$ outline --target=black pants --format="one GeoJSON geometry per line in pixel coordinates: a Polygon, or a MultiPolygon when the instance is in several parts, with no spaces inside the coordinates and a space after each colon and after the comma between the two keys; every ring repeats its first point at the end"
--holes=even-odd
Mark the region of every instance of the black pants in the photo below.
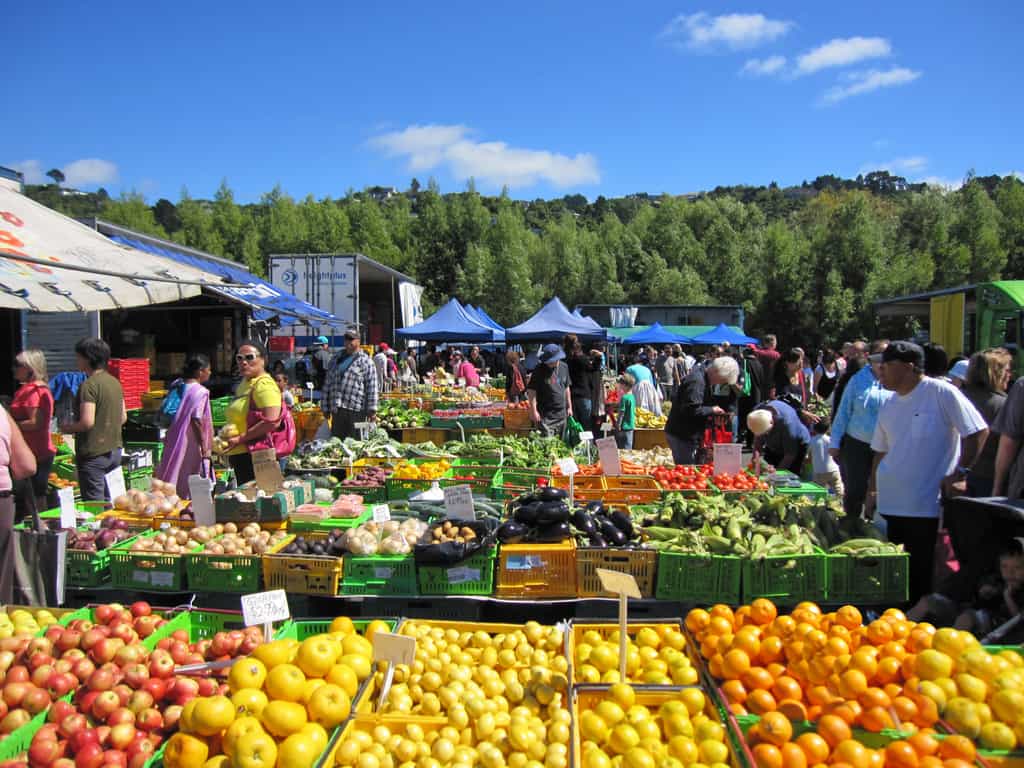
{"type": "Polygon", "coordinates": [[[934,560],[939,522],[938,518],[925,518],[894,516],[885,516],[888,539],[894,543],[902,544],[910,556],[909,577],[909,601],[912,605],[923,596],[932,593],[934,566],[934,560]]]}
{"type": "Polygon", "coordinates": [[[738,434],[734,437],[734,441],[741,442],[748,447],[752,446],[754,438],[747,425],[747,417],[755,408],[759,401],[753,398],[744,397],[739,399],[738,404],[738,434]]]}
{"type": "Polygon", "coordinates": [[[778,470],[787,470],[797,475],[801,475],[807,452],[808,445],[802,445],[797,451],[791,463],[786,466],[781,466],[781,462],[783,455],[775,452],[766,450],[764,453],[764,459],[778,470]]]}
{"type": "Polygon", "coordinates": [[[332,436],[336,437],[343,440],[350,437],[355,438],[359,437],[358,431],[355,427],[356,423],[367,421],[367,413],[364,411],[355,411],[344,409],[339,409],[332,414],[331,429],[332,436]]]}
{"type": "Polygon", "coordinates": [[[241,454],[229,455],[229,462],[235,475],[235,479],[238,486],[255,480],[254,468],[251,454],[247,452],[241,454]]]}
{"type": "Polygon", "coordinates": [[[105,481],[106,474],[121,467],[121,448],[96,456],[83,458],[78,456],[76,463],[82,501],[110,501],[109,491],[105,481]]]}
{"type": "Polygon", "coordinates": [[[840,452],[840,468],[845,490],[844,501],[844,512],[850,516],[858,516],[862,515],[872,468],[874,453],[869,444],[845,435],[842,440],[840,452]]]}

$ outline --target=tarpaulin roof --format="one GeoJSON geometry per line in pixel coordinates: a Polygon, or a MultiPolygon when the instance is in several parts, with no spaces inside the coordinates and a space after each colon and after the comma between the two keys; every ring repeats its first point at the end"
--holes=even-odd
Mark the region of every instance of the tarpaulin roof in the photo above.
{"type": "Polygon", "coordinates": [[[89,311],[151,305],[198,295],[204,285],[218,283],[218,277],[203,270],[172,262],[116,244],[97,232],[24,196],[15,189],[0,185],[0,300],[1,307],[47,312],[89,311]]]}
{"type": "Polygon", "coordinates": [[[451,300],[423,322],[396,331],[397,335],[404,338],[432,341],[495,342],[498,331],[494,328],[479,321],[466,312],[456,299],[451,300]]]}
{"type": "Polygon", "coordinates": [[[210,290],[230,300],[237,301],[253,307],[253,317],[258,320],[267,320],[276,316],[284,326],[302,321],[313,326],[341,326],[345,323],[331,314],[282,291],[238,265],[234,265],[198,251],[153,238],[113,233],[109,235],[111,240],[232,280],[237,285],[209,285],[210,290]]]}
{"type": "Polygon", "coordinates": [[[520,324],[506,329],[506,340],[510,342],[515,341],[534,341],[557,340],[560,336],[571,333],[576,335],[581,340],[606,340],[607,336],[604,330],[591,319],[574,316],[564,305],[556,296],[532,317],[520,324]]]}
{"type": "Polygon", "coordinates": [[[476,320],[485,326],[492,328],[495,332],[495,341],[504,341],[505,337],[504,329],[479,308],[467,304],[463,308],[470,317],[476,320]]]}
{"type": "Polygon", "coordinates": [[[691,338],[673,333],[664,328],[660,323],[656,322],[645,330],[636,333],[622,340],[622,344],[650,344],[691,343],[691,338]]]}
{"type": "Polygon", "coordinates": [[[691,343],[698,344],[718,344],[727,343],[735,345],[757,344],[758,340],[748,336],[737,330],[729,327],[724,324],[720,324],[713,329],[707,332],[694,337],[691,343]]]}

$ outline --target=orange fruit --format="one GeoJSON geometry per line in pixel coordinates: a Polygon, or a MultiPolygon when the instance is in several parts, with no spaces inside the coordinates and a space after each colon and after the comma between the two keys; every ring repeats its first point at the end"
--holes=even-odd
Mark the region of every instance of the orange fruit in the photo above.
{"type": "Polygon", "coordinates": [[[905,614],[900,609],[894,608],[889,608],[882,614],[882,618],[900,621],[907,621],[905,614]]]}
{"type": "Polygon", "coordinates": [[[772,677],[763,667],[750,667],[746,672],[741,675],[741,679],[748,690],[758,689],[765,690],[770,690],[774,682],[772,677]]]}
{"type": "Polygon", "coordinates": [[[873,750],[869,749],[868,753],[869,759],[869,768],[884,768],[885,764],[885,753],[880,750],[873,750]]]}
{"type": "Polygon", "coordinates": [[[719,615],[712,615],[707,628],[708,632],[719,636],[733,633],[733,625],[731,620],[719,615]]]}
{"type": "Polygon", "coordinates": [[[818,685],[807,690],[807,698],[810,703],[816,705],[825,705],[837,699],[835,695],[824,686],[818,685]]]}
{"type": "Polygon", "coordinates": [[[751,624],[751,620],[750,615],[751,611],[749,606],[744,605],[737,609],[734,614],[734,624],[738,627],[747,626],[751,624]]]}
{"type": "Polygon", "coordinates": [[[761,689],[755,689],[749,693],[744,705],[751,713],[758,714],[762,714],[773,711],[777,708],[777,704],[773,696],[767,690],[761,689]]]}
{"type": "Polygon", "coordinates": [[[801,700],[803,696],[803,690],[798,681],[791,677],[786,675],[776,677],[771,687],[771,691],[777,700],[790,699],[801,700]]]}
{"type": "Polygon", "coordinates": [[[894,634],[893,629],[891,624],[883,619],[879,619],[870,623],[867,627],[867,638],[874,646],[880,646],[893,639],[894,634]]]}
{"type": "Polygon", "coordinates": [[[912,653],[917,653],[931,647],[932,635],[918,625],[918,627],[914,628],[909,635],[905,644],[908,651],[912,653]]]}
{"type": "Polygon", "coordinates": [[[739,649],[732,649],[723,656],[722,665],[722,676],[727,679],[738,679],[751,668],[749,656],[743,651],[739,649]]]}
{"type": "Polygon", "coordinates": [[[785,768],[807,768],[808,764],[807,758],[801,748],[794,743],[785,743],[779,748],[785,768]]]}
{"type": "Polygon", "coordinates": [[[911,722],[918,727],[929,727],[934,725],[939,719],[939,713],[936,703],[930,698],[923,696],[919,696],[912,699],[918,708],[918,716],[911,722]]]}
{"type": "Polygon", "coordinates": [[[828,638],[825,648],[825,653],[836,657],[840,657],[851,654],[851,650],[846,640],[840,637],[833,636],[828,638]]]}
{"type": "Polygon", "coordinates": [[[973,763],[976,757],[976,749],[973,742],[965,736],[959,735],[950,735],[943,739],[939,744],[938,754],[943,760],[958,759],[973,763]]]}
{"type": "Polygon", "coordinates": [[[901,660],[895,657],[890,656],[886,656],[878,661],[876,673],[874,677],[875,682],[882,684],[890,683],[899,679],[901,675],[901,660]]]}
{"type": "Polygon", "coordinates": [[[932,734],[921,731],[909,737],[908,742],[919,757],[934,755],[938,752],[939,746],[939,742],[932,734]]]}
{"type": "Polygon", "coordinates": [[[708,662],[708,671],[715,679],[724,679],[723,658],[720,654],[714,653],[705,656],[708,662]]]}
{"type": "Polygon", "coordinates": [[[851,738],[851,731],[847,722],[838,716],[833,714],[825,714],[820,719],[818,725],[818,733],[833,748],[840,743],[851,738]]]}
{"type": "Polygon", "coordinates": [[[894,728],[895,725],[891,716],[886,708],[879,706],[875,706],[864,710],[858,718],[860,725],[870,732],[878,733],[885,729],[894,728]]]}
{"type": "Polygon", "coordinates": [[[913,723],[919,714],[919,710],[915,701],[905,696],[898,696],[892,699],[892,708],[896,716],[901,723],[913,723]]]}
{"type": "Polygon", "coordinates": [[[685,623],[686,628],[692,633],[697,634],[707,628],[711,618],[709,613],[703,609],[699,608],[694,608],[687,615],[685,623]]]}
{"type": "Polygon", "coordinates": [[[893,630],[893,637],[898,640],[901,640],[909,636],[914,627],[913,623],[904,619],[904,620],[895,621],[891,622],[893,630]]]}
{"type": "Polygon", "coordinates": [[[855,699],[868,689],[868,681],[866,675],[860,670],[855,668],[844,671],[840,677],[838,689],[839,694],[845,698],[850,699],[855,699]]]}
{"type": "Polygon", "coordinates": [[[740,680],[727,680],[721,686],[720,690],[728,702],[733,703],[744,703],[748,695],[747,691],[740,680]]]}
{"type": "Polygon", "coordinates": [[[833,762],[844,762],[856,768],[870,768],[871,759],[870,759],[867,748],[859,742],[851,738],[848,738],[838,743],[835,747],[831,758],[833,762]]]}
{"type": "Polygon", "coordinates": [[[766,743],[760,743],[753,748],[752,752],[757,768],[783,768],[784,764],[781,751],[775,745],[766,743]]]}
{"type": "Polygon", "coordinates": [[[795,629],[796,623],[792,616],[784,615],[776,618],[772,623],[771,628],[772,634],[784,638],[789,637],[795,629]]]}
{"type": "Polygon", "coordinates": [[[750,632],[741,631],[733,637],[732,641],[731,648],[738,649],[744,651],[750,659],[754,659],[758,658],[760,651],[761,643],[754,633],[750,632]]]}
{"type": "Polygon", "coordinates": [[[784,647],[782,639],[776,636],[769,636],[761,639],[758,661],[764,665],[780,660],[783,656],[784,647]]]}
{"type": "Polygon", "coordinates": [[[841,626],[852,630],[862,625],[862,617],[861,613],[856,607],[848,605],[843,605],[836,613],[836,620],[841,626]]]}
{"type": "Polygon", "coordinates": [[[730,606],[718,603],[712,606],[710,610],[710,615],[713,617],[717,616],[725,618],[729,621],[730,625],[734,625],[735,614],[730,606]]]}
{"type": "Polygon", "coordinates": [[[789,741],[793,735],[792,726],[788,718],[777,712],[767,712],[761,718],[759,732],[760,740],[779,746],[789,741]]]}
{"type": "Polygon", "coordinates": [[[783,699],[778,702],[777,708],[777,712],[781,713],[791,721],[798,722],[804,721],[809,719],[808,710],[803,703],[795,699],[783,699]]]}
{"type": "Polygon", "coordinates": [[[769,600],[762,598],[757,598],[750,605],[750,618],[758,625],[763,626],[769,624],[774,621],[777,616],[777,610],[775,605],[769,600]]]}
{"type": "Polygon", "coordinates": [[[888,683],[884,685],[883,689],[890,698],[891,699],[895,699],[903,694],[903,687],[897,683],[888,683]]]}
{"type": "Polygon", "coordinates": [[[935,756],[925,756],[919,758],[918,768],[944,768],[943,760],[935,756]]]}
{"type": "Polygon", "coordinates": [[[826,762],[831,751],[830,747],[823,737],[816,733],[809,732],[800,735],[796,740],[796,743],[804,753],[810,766],[826,762]]]}
{"type": "Polygon", "coordinates": [[[882,689],[874,687],[869,687],[858,697],[858,701],[866,710],[876,706],[880,707],[887,708],[892,704],[890,697],[882,689]]]}

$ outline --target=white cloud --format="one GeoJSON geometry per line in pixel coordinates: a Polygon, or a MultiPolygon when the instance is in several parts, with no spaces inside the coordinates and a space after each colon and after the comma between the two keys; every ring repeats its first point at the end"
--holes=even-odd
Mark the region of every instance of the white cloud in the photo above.
{"type": "MultiPolygon", "coordinates": [[[[117,165],[109,161],[96,158],[84,158],[69,163],[60,169],[65,175],[64,186],[72,188],[113,183],[118,177],[118,170],[117,165]]],[[[26,184],[37,184],[52,183],[51,179],[46,176],[42,166],[38,160],[25,160],[17,163],[12,163],[8,166],[22,173],[26,184]]]]}
{"type": "Polygon", "coordinates": [[[887,39],[879,37],[859,37],[837,38],[815,48],[797,58],[797,74],[809,74],[826,68],[846,66],[867,59],[887,57],[891,52],[891,44],[887,39]]]}
{"type": "Polygon", "coordinates": [[[928,165],[928,158],[920,155],[899,157],[886,161],[873,161],[865,163],[859,168],[859,173],[863,174],[879,170],[885,170],[898,175],[917,174],[925,170],[928,165]]]}
{"type": "Polygon", "coordinates": [[[559,187],[598,183],[601,179],[596,158],[587,152],[571,156],[546,151],[512,147],[504,142],[480,142],[472,139],[470,129],[462,125],[412,125],[401,131],[394,131],[371,138],[370,145],[390,156],[407,158],[409,171],[421,172],[444,166],[458,179],[473,177],[478,181],[495,186],[526,187],[543,181],[559,187]]]}
{"type": "Polygon", "coordinates": [[[65,184],[73,188],[86,186],[108,184],[117,180],[118,176],[118,169],[115,163],[96,158],[86,158],[71,162],[62,168],[66,178],[65,184]]]}
{"type": "Polygon", "coordinates": [[[874,70],[853,74],[844,78],[847,84],[834,86],[823,94],[823,102],[827,104],[835,104],[849,97],[871,92],[882,88],[899,86],[913,82],[921,76],[922,72],[903,67],[899,67],[884,71],[874,70]]]}
{"type": "Polygon", "coordinates": [[[778,55],[762,59],[749,59],[744,65],[740,71],[740,75],[747,75],[756,77],[773,75],[781,71],[786,65],[786,57],[778,55]]]}
{"type": "Polygon", "coordinates": [[[719,45],[723,45],[734,50],[750,48],[762,43],[774,41],[788,32],[794,22],[769,19],[761,14],[729,14],[714,16],[702,11],[689,15],[678,15],[661,32],[660,37],[678,48],[706,51],[719,45]]]}

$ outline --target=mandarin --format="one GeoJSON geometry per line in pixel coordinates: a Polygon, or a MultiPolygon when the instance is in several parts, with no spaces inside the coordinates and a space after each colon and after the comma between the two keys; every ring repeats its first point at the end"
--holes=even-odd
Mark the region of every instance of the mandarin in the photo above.
{"type": "Polygon", "coordinates": [[[845,720],[834,714],[824,714],[820,719],[818,725],[818,734],[833,748],[843,741],[850,739],[852,734],[849,726],[845,720]]]}
{"type": "Polygon", "coordinates": [[[744,705],[753,714],[761,714],[774,711],[777,707],[776,701],[772,695],[768,690],[760,689],[750,691],[744,705]]]}
{"type": "Polygon", "coordinates": [[[784,765],[781,751],[775,745],[766,743],[761,743],[754,746],[752,752],[757,768],[783,768],[784,765]]]}
{"type": "Polygon", "coordinates": [[[768,625],[776,619],[777,615],[777,608],[771,601],[763,598],[757,598],[749,605],[749,613],[751,618],[756,624],[761,626],[768,625]]]}
{"type": "Polygon", "coordinates": [[[826,762],[831,751],[829,744],[817,733],[809,732],[800,735],[796,740],[796,743],[804,753],[807,758],[808,763],[814,765],[826,762]]]}

